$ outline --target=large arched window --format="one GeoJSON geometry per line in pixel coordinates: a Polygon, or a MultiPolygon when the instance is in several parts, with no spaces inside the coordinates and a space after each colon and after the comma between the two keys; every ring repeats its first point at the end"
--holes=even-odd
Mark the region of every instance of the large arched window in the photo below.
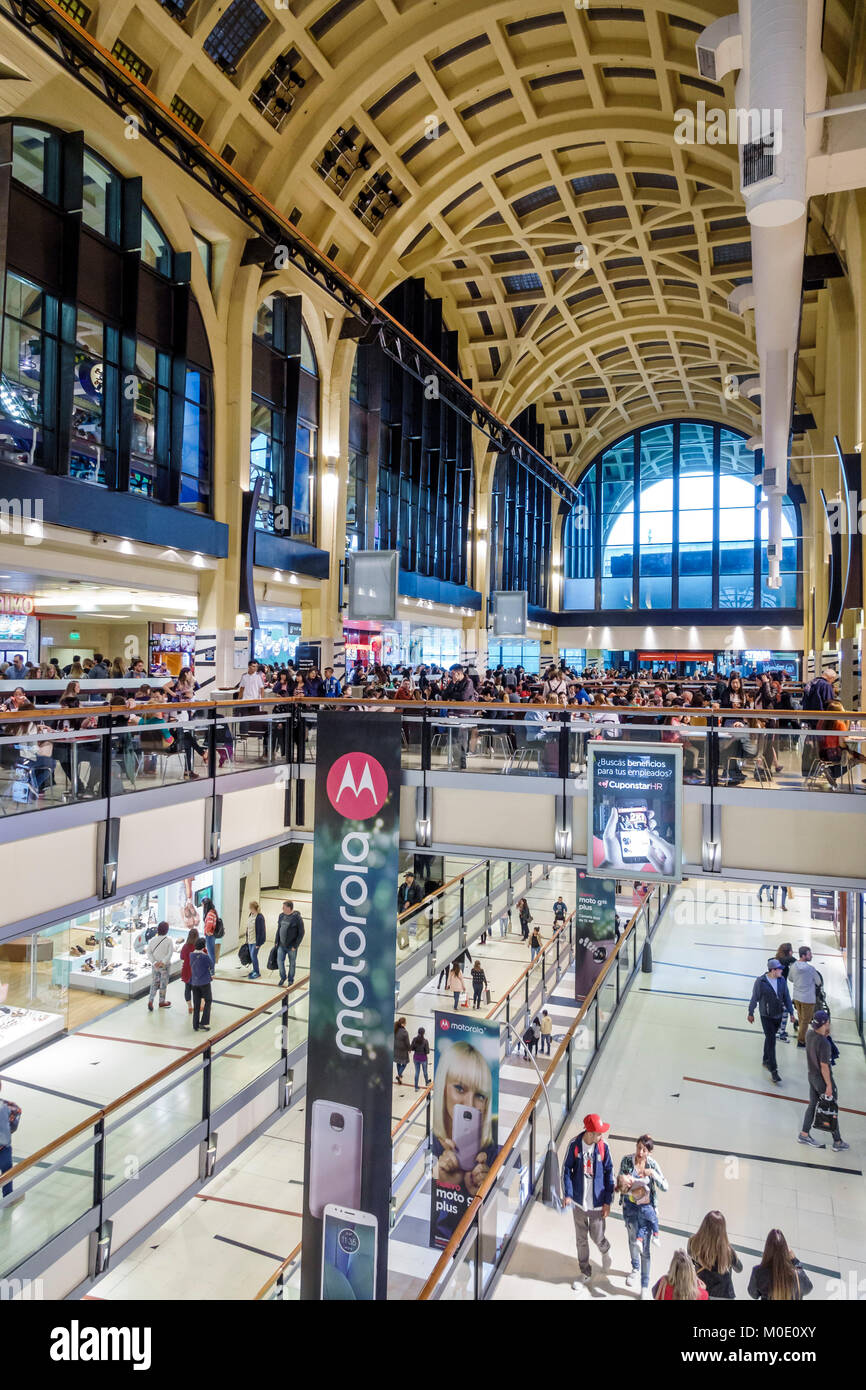
{"type": "Polygon", "coordinates": [[[585,473],[579,484],[579,500],[564,522],[564,587],[562,607],[568,611],[676,611],[797,609],[800,602],[798,585],[800,528],[797,507],[790,496],[783,500],[782,588],[769,588],[766,548],[768,522],[766,509],[760,507],[758,456],[747,448],[745,437],[718,425],[693,421],[676,421],[630,433],[606,450],[585,473]]]}
{"type": "Polygon", "coordinates": [[[276,293],[266,298],[258,308],[254,325],[252,356],[253,381],[250,466],[251,482],[262,478],[257,524],[259,528],[314,543],[316,524],[316,488],[318,472],[319,402],[318,365],[309,333],[301,317],[301,299],[276,293]]]}

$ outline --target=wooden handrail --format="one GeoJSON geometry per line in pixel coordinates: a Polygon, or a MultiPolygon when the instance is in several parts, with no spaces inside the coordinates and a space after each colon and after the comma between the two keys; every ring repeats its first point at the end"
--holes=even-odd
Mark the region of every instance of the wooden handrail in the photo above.
{"type": "Polygon", "coordinates": [[[419,912],[439,896],[443,894],[486,862],[485,859],[477,862],[445,884],[435,890],[409,909],[398,915],[398,923],[410,916],[419,912]]]}
{"type": "Polygon", "coordinates": [[[291,1253],[281,1263],[276,1270],[259,1290],[252,1301],[261,1301],[269,1291],[278,1281],[281,1276],[296,1258],[301,1250],[302,1242],[299,1242],[291,1253]]]}
{"type": "MultiPolygon", "coordinates": [[[[457,1226],[453,1234],[418,1296],[418,1301],[428,1300],[435,1289],[445,1268],[456,1252],[503,1166],[516,1144],[520,1133],[543,1094],[543,1086],[539,1082],[490,1167],[488,1174],[457,1226]]],[[[549,1064],[543,1079],[545,1084],[555,1069],[613,967],[624,944],[635,927],[639,916],[645,904],[641,903],[628,923],[565,1036],[549,1064]]]]}
{"type": "Polygon", "coordinates": [[[309,975],[282,990],[249,1012],[240,1020],[228,1025],[205,1041],[188,1050],[183,1057],[176,1059],[142,1081],[127,1092],[94,1112],[75,1126],[31,1155],[14,1165],[4,1176],[4,1182],[13,1180],[54,1151],[100,1120],[104,1120],[153,1086],[158,1084],[225,1039],[231,1036],[279,1002],[308,983],[309,975]]]}

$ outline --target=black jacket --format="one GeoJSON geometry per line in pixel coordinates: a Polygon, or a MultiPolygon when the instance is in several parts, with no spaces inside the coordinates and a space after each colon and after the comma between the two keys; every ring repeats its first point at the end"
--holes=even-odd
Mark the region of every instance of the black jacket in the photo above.
{"type": "Polygon", "coordinates": [[[748,1009],[749,1017],[754,1015],[757,1002],[761,1018],[781,1019],[785,1012],[792,1016],[794,1012],[786,981],[783,976],[779,981],[779,993],[765,974],[756,978],[748,1009]]]}
{"type": "MultiPolygon", "coordinates": [[[[757,1264],[753,1269],[748,1286],[748,1293],[754,1299],[762,1301],[771,1301],[770,1269],[757,1264]]],[[[812,1291],[813,1286],[798,1260],[795,1257],[792,1261],[797,1277],[793,1298],[796,1301],[802,1300],[812,1291]]]]}
{"type": "Polygon", "coordinates": [[[398,890],[397,900],[399,913],[403,913],[421,902],[424,896],[422,888],[416,880],[409,884],[401,883],[398,890]]]}
{"type": "Polygon", "coordinates": [[[734,1272],[741,1273],[743,1266],[739,1258],[735,1253],[732,1269],[723,1274],[698,1264],[694,1257],[691,1257],[699,1279],[704,1283],[710,1299],[720,1299],[733,1300],[736,1296],[734,1289],[732,1276],[734,1272]]]}
{"type": "Polygon", "coordinates": [[[305,934],[305,929],[302,917],[296,909],[289,913],[280,913],[278,921],[277,936],[277,944],[285,950],[297,949],[300,945],[305,934]]]}

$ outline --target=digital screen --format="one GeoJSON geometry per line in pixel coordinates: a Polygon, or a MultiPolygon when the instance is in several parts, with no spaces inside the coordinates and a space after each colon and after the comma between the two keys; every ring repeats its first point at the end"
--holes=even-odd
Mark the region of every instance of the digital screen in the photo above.
{"type": "Polygon", "coordinates": [[[680,746],[643,745],[624,742],[615,749],[608,743],[588,744],[588,863],[595,873],[644,881],[661,880],[678,881],[682,874],[681,813],[682,787],[682,750],[680,746]]]}
{"type": "Polygon", "coordinates": [[[22,615],[0,615],[0,641],[22,641],[26,635],[27,616],[22,615]]]}
{"type": "Polygon", "coordinates": [[[376,1238],[374,1224],[349,1221],[328,1213],[324,1219],[323,1286],[323,1299],[327,1301],[370,1301],[374,1300],[376,1238]]]}

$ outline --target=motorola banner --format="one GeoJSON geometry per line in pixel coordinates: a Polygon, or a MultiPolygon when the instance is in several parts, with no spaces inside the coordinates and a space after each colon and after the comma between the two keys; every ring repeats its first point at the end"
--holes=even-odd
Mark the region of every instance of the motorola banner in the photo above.
{"type": "Polygon", "coordinates": [[[315,820],[306,1105],[303,1246],[301,1297],[306,1300],[366,1301],[386,1298],[391,1166],[391,1125],[396,946],[395,886],[398,878],[398,852],[401,736],[399,715],[321,710],[318,719],[315,820]]]}
{"type": "Polygon", "coordinates": [[[618,939],[615,895],[616,885],[614,880],[591,877],[581,872],[578,876],[577,897],[574,919],[575,951],[575,998],[578,1003],[582,1003],[597,979],[618,939]]]}
{"type": "Polygon", "coordinates": [[[679,881],[682,876],[682,747],[623,742],[614,747],[608,741],[590,741],[587,748],[589,801],[587,820],[588,832],[587,861],[595,875],[643,881],[679,881]]]}
{"type": "Polygon", "coordinates": [[[498,1133],[500,1025],[483,1020],[436,1012],[434,1016],[435,1039],[432,1129],[434,1162],[432,1175],[430,1245],[433,1249],[446,1247],[459,1222],[487,1176],[490,1167],[499,1150],[498,1133]]]}

